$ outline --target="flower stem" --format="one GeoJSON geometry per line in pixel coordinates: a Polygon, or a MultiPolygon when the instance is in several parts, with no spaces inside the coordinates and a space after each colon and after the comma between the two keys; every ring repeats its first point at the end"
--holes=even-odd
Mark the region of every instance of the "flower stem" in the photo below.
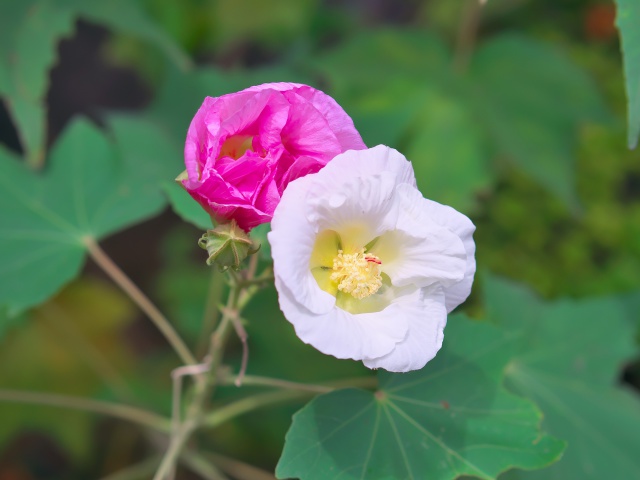
{"type": "Polygon", "coordinates": [[[298,400],[313,396],[316,392],[312,392],[304,390],[277,390],[246,397],[218,408],[210,413],[206,416],[202,425],[208,428],[214,428],[234,418],[249,412],[266,406],[298,400]]]}
{"type": "MultiPolygon", "coordinates": [[[[207,415],[202,425],[208,428],[214,428],[236,417],[257,409],[276,404],[299,400],[321,393],[327,393],[340,388],[375,388],[377,384],[377,378],[373,376],[366,376],[342,380],[323,385],[311,385],[264,377],[244,376],[244,385],[261,385],[282,388],[282,390],[268,392],[246,397],[218,408],[207,415]]],[[[225,383],[230,384],[234,383],[234,377],[230,376],[224,379],[225,383]]]]}
{"type": "MultiPolygon", "coordinates": [[[[265,386],[316,393],[326,393],[335,389],[329,386],[307,384],[266,377],[249,375],[244,375],[242,383],[246,385],[265,386]]],[[[230,375],[224,378],[224,383],[228,385],[237,383],[237,376],[230,375]]]]}
{"type": "Polygon", "coordinates": [[[221,301],[224,290],[224,278],[218,270],[212,267],[212,269],[202,321],[202,326],[199,338],[200,339],[195,350],[198,357],[204,356],[207,346],[207,340],[210,333],[215,328],[219,315],[218,307],[221,301]]]}
{"type": "Polygon", "coordinates": [[[152,480],[163,480],[172,478],[178,458],[193,432],[201,425],[203,412],[209,398],[213,393],[215,386],[217,370],[221,362],[224,350],[224,344],[229,331],[233,315],[237,315],[237,307],[241,291],[235,282],[230,291],[226,307],[223,311],[223,316],[212,336],[207,357],[209,359],[207,371],[198,374],[193,400],[189,406],[184,421],[173,432],[170,444],[156,473],[152,480]]]}
{"type": "Polygon", "coordinates": [[[151,412],[131,406],[95,400],[79,397],[48,393],[20,391],[16,390],[0,390],[0,401],[41,405],[72,409],[107,415],[129,421],[162,432],[170,432],[170,423],[168,419],[151,412]]]}
{"type": "Polygon", "coordinates": [[[184,364],[197,364],[197,361],[186,345],[166,318],[159,310],[113,261],[101,248],[92,237],[85,237],[84,242],[91,257],[98,265],[147,315],[161,332],[168,341],[179,356],[184,364]]]}

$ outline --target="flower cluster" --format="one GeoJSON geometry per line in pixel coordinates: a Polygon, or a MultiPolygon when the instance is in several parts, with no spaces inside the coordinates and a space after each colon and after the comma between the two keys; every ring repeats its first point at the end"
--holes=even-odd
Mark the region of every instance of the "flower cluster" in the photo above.
{"type": "Polygon", "coordinates": [[[185,151],[188,178],[182,182],[189,193],[218,221],[235,221],[245,230],[272,219],[269,235],[280,307],[287,320],[292,323],[299,338],[326,354],[361,361],[368,367],[403,372],[422,368],[441,348],[448,313],[468,297],[475,272],[474,224],[465,216],[449,207],[424,198],[417,188],[411,163],[395,150],[381,145],[367,150],[349,117],[330,97],[310,87],[292,84],[268,84],[216,99],[206,99],[190,126],[185,151]]]}

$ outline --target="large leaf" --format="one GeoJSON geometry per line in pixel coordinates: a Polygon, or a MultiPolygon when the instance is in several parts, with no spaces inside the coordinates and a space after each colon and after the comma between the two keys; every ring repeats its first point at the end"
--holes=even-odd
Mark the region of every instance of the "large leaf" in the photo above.
{"type": "Polygon", "coordinates": [[[577,128],[581,122],[606,118],[605,109],[591,79],[581,70],[566,58],[547,46],[515,35],[503,35],[481,46],[471,65],[469,90],[476,105],[478,116],[498,151],[508,157],[521,169],[563,200],[567,205],[575,210],[578,206],[575,191],[575,164],[574,153],[577,128]]]}
{"type": "Polygon", "coordinates": [[[563,449],[563,443],[540,432],[538,426],[542,416],[532,403],[509,393],[502,387],[503,369],[509,358],[509,336],[487,325],[475,324],[462,317],[453,317],[448,324],[444,348],[423,370],[406,374],[379,373],[380,389],[374,393],[353,389],[342,390],[319,396],[296,414],[287,436],[284,450],[276,471],[278,478],[325,479],[405,479],[409,478],[454,479],[462,475],[491,479],[503,471],[515,467],[531,469],[540,468],[556,460],[563,449]]]}
{"type": "Polygon", "coordinates": [[[403,152],[412,161],[419,187],[426,197],[436,199],[440,202],[462,211],[469,211],[474,207],[475,199],[474,194],[491,185],[492,176],[489,165],[489,151],[485,137],[478,130],[473,117],[466,104],[462,103],[460,98],[437,89],[429,92],[427,103],[429,107],[422,112],[419,118],[419,124],[403,152]]]}
{"type": "Polygon", "coordinates": [[[559,301],[545,305],[527,290],[489,277],[485,283],[488,316],[510,331],[521,333],[514,339],[515,354],[506,369],[506,379],[514,391],[536,401],[545,414],[543,426],[550,433],[568,441],[568,447],[561,461],[541,472],[515,472],[506,478],[533,478],[546,480],[576,478],[585,479],[634,478],[640,470],[637,448],[640,443],[640,398],[617,385],[622,365],[637,353],[633,336],[634,330],[623,301],[613,298],[576,301],[559,301]]]}
{"type": "Polygon", "coordinates": [[[39,166],[44,159],[46,138],[46,112],[44,103],[48,85],[48,73],[56,58],[57,44],[61,37],[71,34],[75,19],[81,17],[104,24],[114,29],[129,32],[158,45],[171,58],[185,70],[190,64],[190,60],[179,50],[166,33],[153,24],[135,2],[120,0],[105,2],[88,2],[81,0],[3,0],[0,4],[0,18],[4,19],[0,35],[0,94],[4,99],[12,116],[27,158],[32,165],[39,166]]]}
{"type": "Polygon", "coordinates": [[[617,8],[617,25],[620,32],[624,65],[626,90],[628,101],[628,144],[631,149],[636,147],[640,130],[640,27],[640,3],[634,0],[616,0],[617,8]]]}
{"type": "Polygon", "coordinates": [[[73,15],[65,9],[59,9],[53,1],[41,0],[30,2],[15,0],[6,0],[0,3],[0,17],[3,21],[0,37],[0,95],[4,100],[13,118],[23,148],[31,164],[40,165],[45,155],[46,130],[44,102],[48,84],[48,71],[54,62],[56,55],[56,44],[60,38],[71,33],[73,26],[73,15]]]}
{"type": "Polygon", "coordinates": [[[574,148],[578,126],[583,122],[608,118],[600,96],[586,73],[554,49],[535,41],[514,35],[497,36],[487,43],[480,45],[468,71],[463,74],[452,69],[453,59],[439,40],[428,33],[384,30],[358,36],[311,65],[320,73],[327,77],[333,94],[352,116],[367,145],[382,143],[399,148],[408,154],[416,169],[418,183],[427,195],[436,200],[453,204],[466,211],[474,202],[476,193],[487,186],[491,178],[487,160],[492,157],[505,158],[560,198],[574,211],[578,209],[574,172],[574,148]]]}
{"type": "Polygon", "coordinates": [[[167,202],[159,187],[161,179],[171,178],[174,163],[179,157],[172,144],[165,142],[162,132],[149,125],[123,118],[114,120],[112,126],[116,143],[109,142],[99,131],[84,121],[77,121],[68,128],[51,153],[51,165],[45,175],[34,174],[7,153],[0,151],[0,243],[0,284],[4,285],[0,292],[0,305],[6,304],[11,315],[44,301],[78,273],[84,257],[86,238],[99,239],[159,212],[167,202]]]}

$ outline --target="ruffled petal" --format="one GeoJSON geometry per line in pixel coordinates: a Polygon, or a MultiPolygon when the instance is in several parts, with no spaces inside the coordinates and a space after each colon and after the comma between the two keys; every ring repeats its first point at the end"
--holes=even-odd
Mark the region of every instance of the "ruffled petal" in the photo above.
{"type": "Polygon", "coordinates": [[[308,207],[306,218],[309,222],[317,226],[320,231],[328,229],[338,232],[342,238],[344,251],[352,251],[360,249],[387,230],[394,227],[399,212],[394,208],[396,204],[391,201],[396,185],[396,175],[391,172],[383,172],[356,178],[335,177],[323,174],[324,169],[312,178],[316,179],[308,190],[308,207]]]}
{"type": "Polygon", "coordinates": [[[274,263],[274,274],[292,291],[296,291],[296,298],[312,312],[317,314],[329,312],[335,304],[335,298],[322,291],[313,277],[310,268],[311,255],[318,231],[317,226],[308,222],[306,218],[306,202],[307,192],[313,182],[313,176],[307,176],[294,181],[287,187],[279,204],[274,213],[268,238],[274,263]]]}
{"type": "MultiPolygon", "coordinates": [[[[299,338],[324,353],[342,359],[362,360],[369,357],[379,357],[391,352],[398,342],[402,341],[407,334],[408,323],[401,308],[394,303],[380,312],[354,315],[334,306],[331,310],[323,314],[315,314],[305,307],[306,303],[300,303],[298,292],[294,295],[290,289],[282,283],[282,278],[276,274],[276,286],[278,290],[280,307],[288,321],[293,324],[299,338]]],[[[318,289],[320,294],[330,297],[332,296],[318,289]]]]}
{"type": "Polygon", "coordinates": [[[270,89],[282,92],[291,91],[308,101],[318,110],[327,121],[339,142],[341,147],[340,151],[351,150],[361,150],[367,148],[355,127],[351,118],[334,99],[322,92],[306,85],[291,83],[279,82],[281,83],[268,83],[248,88],[246,91],[255,92],[270,89]]]}
{"type": "Polygon", "coordinates": [[[332,160],[321,170],[323,177],[335,182],[338,179],[343,180],[371,175],[386,172],[391,172],[395,174],[398,184],[406,183],[414,186],[416,185],[414,173],[411,163],[400,153],[396,150],[383,145],[379,145],[366,150],[350,150],[338,155],[332,160]]]}
{"type": "Polygon", "coordinates": [[[364,359],[363,363],[369,368],[382,368],[391,372],[406,372],[423,368],[437,353],[442,346],[443,334],[447,319],[447,312],[444,302],[445,298],[441,286],[436,286],[423,289],[411,297],[399,300],[396,304],[404,318],[408,321],[408,333],[404,340],[398,343],[391,352],[381,357],[364,359]]]}
{"type": "Polygon", "coordinates": [[[476,269],[475,251],[476,247],[473,238],[473,234],[475,230],[475,226],[469,218],[450,207],[427,199],[425,199],[421,207],[437,223],[442,226],[447,228],[459,236],[463,243],[466,253],[466,266],[463,280],[459,282],[444,288],[447,310],[449,312],[465,301],[470,294],[476,269]]]}
{"type": "Polygon", "coordinates": [[[301,86],[294,90],[296,94],[303,98],[314,106],[326,120],[336,137],[340,145],[340,151],[351,150],[361,150],[367,148],[358,132],[355,128],[352,120],[333,98],[320,91],[307,86],[301,86]]]}
{"type": "Polygon", "coordinates": [[[401,184],[396,189],[392,201],[396,203],[399,214],[395,229],[382,235],[378,241],[370,250],[382,260],[382,271],[390,277],[394,285],[400,286],[411,284],[422,287],[438,282],[445,286],[451,286],[463,280],[467,261],[467,255],[463,242],[457,234],[433,221],[427,210],[423,209],[427,202],[416,188],[407,184],[401,184]]]}

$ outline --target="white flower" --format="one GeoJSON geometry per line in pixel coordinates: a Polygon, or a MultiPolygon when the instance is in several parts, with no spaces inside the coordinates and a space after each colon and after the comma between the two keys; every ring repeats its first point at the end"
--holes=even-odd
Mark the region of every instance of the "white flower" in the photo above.
{"type": "Polygon", "coordinates": [[[288,185],[274,214],[269,237],[274,263],[275,281],[281,309],[302,340],[326,354],[345,359],[362,360],[367,367],[403,372],[422,368],[440,349],[448,313],[465,300],[470,292],[475,270],[475,246],[472,237],[475,227],[469,219],[452,208],[423,198],[416,186],[412,166],[399,152],[381,145],[368,150],[348,151],[336,157],[317,173],[297,179],[288,185]]]}

